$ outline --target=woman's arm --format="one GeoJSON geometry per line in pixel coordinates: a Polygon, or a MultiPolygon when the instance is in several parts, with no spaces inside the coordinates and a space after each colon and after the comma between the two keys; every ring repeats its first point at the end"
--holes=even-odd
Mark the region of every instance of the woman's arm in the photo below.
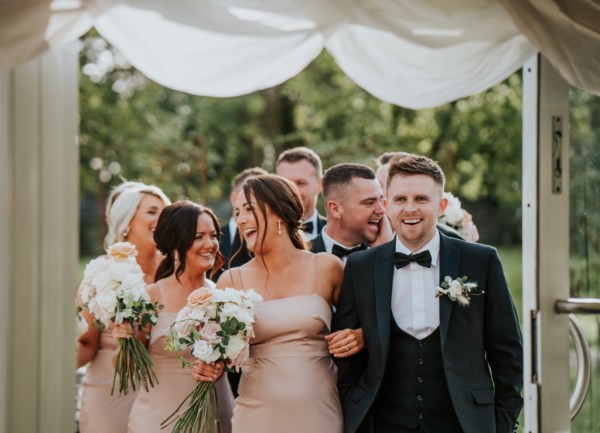
{"type": "Polygon", "coordinates": [[[80,313],[81,317],[86,321],[89,329],[79,337],[77,345],[77,368],[78,368],[92,361],[97,355],[100,344],[100,336],[101,334],[99,330],[95,325],[93,315],[87,310],[82,310],[80,313]]]}
{"type": "MultiPolygon", "coordinates": [[[[365,346],[362,328],[356,329],[345,329],[334,332],[325,337],[329,345],[329,351],[334,357],[341,358],[351,356],[363,350],[365,346]]],[[[331,291],[331,297],[333,305],[337,304],[343,279],[343,264],[340,260],[331,255],[322,253],[326,258],[328,268],[325,274],[329,276],[331,291]]]]}

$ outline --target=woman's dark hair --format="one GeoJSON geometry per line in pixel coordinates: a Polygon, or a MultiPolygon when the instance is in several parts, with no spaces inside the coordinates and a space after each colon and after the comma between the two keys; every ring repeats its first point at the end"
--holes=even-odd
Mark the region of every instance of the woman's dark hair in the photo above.
{"type": "MultiPolygon", "coordinates": [[[[254,195],[257,204],[262,214],[266,226],[268,226],[266,215],[266,206],[268,206],[273,213],[278,216],[286,227],[293,245],[298,249],[304,250],[308,249],[303,235],[300,230],[301,220],[304,213],[304,209],[296,186],[291,182],[281,176],[270,174],[252,177],[243,184],[243,191],[247,201],[250,202],[250,194],[254,195]]],[[[266,237],[267,227],[265,227],[261,244],[266,237]]],[[[256,219],[255,211],[252,207],[252,211],[256,219]]]]}
{"type": "MultiPolygon", "coordinates": [[[[218,236],[220,232],[220,225],[218,219],[211,209],[190,201],[180,201],[164,208],[159,217],[154,234],[154,240],[159,251],[165,255],[155,274],[155,282],[167,277],[175,273],[177,280],[183,274],[186,268],[186,253],[193,245],[196,233],[199,216],[205,212],[213,221],[218,236]],[[179,266],[175,269],[175,250],[179,258],[179,266]]],[[[219,270],[224,263],[224,258],[220,251],[217,251],[217,256],[210,275],[219,270]]]]}

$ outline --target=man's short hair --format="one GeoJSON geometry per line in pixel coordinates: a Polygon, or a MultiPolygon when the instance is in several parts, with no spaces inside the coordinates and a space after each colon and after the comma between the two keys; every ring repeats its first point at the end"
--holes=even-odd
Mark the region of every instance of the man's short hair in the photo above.
{"type": "Polygon", "coordinates": [[[248,178],[269,173],[267,171],[259,167],[252,167],[246,169],[242,171],[233,178],[231,185],[232,191],[239,189],[248,178]]]}
{"type": "Polygon", "coordinates": [[[445,184],[445,176],[442,169],[437,162],[425,156],[413,155],[407,156],[395,156],[388,162],[389,170],[386,183],[386,187],[389,188],[392,178],[397,175],[405,176],[422,174],[431,177],[436,184],[440,185],[443,191],[445,184]]]}
{"type": "Polygon", "coordinates": [[[327,169],[323,177],[323,197],[326,201],[333,188],[339,185],[347,185],[351,183],[354,178],[359,178],[371,180],[376,179],[375,172],[368,166],[364,164],[352,163],[339,163],[327,169]]]}
{"type": "Polygon", "coordinates": [[[308,161],[315,169],[319,177],[322,175],[322,163],[320,158],[318,154],[311,149],[304,147],[296,147],[283,151],[279,156],[275,165],[278,166],[283,162],[292,163],[298,162],[304,160],[308,161]]]}
{"type": "Polygon", "coordinates": [[[375,160],[375,163],[376,161],[378,167],[388,164],[388,163],[393,157],[398,156],[404,157],[408,156],[412,156],[415,155],[407,152],[400,151],[396,151],[394,152],[386,152],[378,156],[375,160]]]}

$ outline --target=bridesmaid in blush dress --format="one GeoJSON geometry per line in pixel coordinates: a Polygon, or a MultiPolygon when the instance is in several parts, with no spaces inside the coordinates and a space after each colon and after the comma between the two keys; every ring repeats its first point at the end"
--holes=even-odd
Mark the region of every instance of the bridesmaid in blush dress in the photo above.
{"type": "MultiPolygon", "coordinates": [[[[150,338],[147,342],[149,352],[154,363],[154,369],[159,383],[147,392],[142,391],[137,394],[129,417],[128,432],[133,433],[167,433],[172,431],[174,423],[161,430],[161,424],[179,405],[193,389],[196,384],[188,369],[183,367],[178,353],[169,352],[166,348],[166,339],[170,326],[175,320],[179,311],[186,305],[188,295],[197,288],[215,286],[208,278],[207,272],[213,269],[218,269],[223,263],[223,259],[218,250],[219,245],[218,236],[220,228],[217,218],[210,209],[188,201],[182,201],[166,207],[159,218],[154,237],[158,248],[165,256],[156,273],[156,284],[147,287],[152,302],[158,302],[164,306],[158,317],[158,322],[150,328],[150,338]]],[[[227,433],[231,432],[231,421],[233,402],[233,397],[226,375],[216,382],[220,420],[220,433],[227,433]]],[[[189,350],[181,354],[192,364],[196,359],[189,350]]]]}
{"type": "MultiPolygon", "coordinates": [[[[249,250],[255,254],[254,258],[243,266],[226,271],[217,282],[217,288],[255,289],[265,300],[256,306],[255,337],[251,343],[250,360],[244,365],[233,415],[233,433],[341,433],[343,429],[342,413],[336,384],[337,370],[330,356],[325,336],[330,330],[332,305],[337,298],[343,274],[343,263],[336,257],[328,253],[313,254],[306,250],[304,238],[300,230],[303,208],[296,186],[278,175],[262,175],[247,180],[237,198],[235,209],[236,221],[249,250]]],[[[213,372],[210,366],[200,363],[193,368],[194,377],[199,380],[208,380],[213,372]]]]}
{"type": "MultiPolygon", "coordinates": [[[[94,323],[92,315],[86,310],[82,310],[81,315],[87,323],[87,330],[81,334],[78,340],[78,367],[88,364],[81,386],[81,407],[79,419],[79,429],[81,433],[125,433],[131,407],[136,394],[132,393],[119,397],[118,390],[112,397],[110,393],[113,379],[114,369],[111,359],[118,346],[110,332],[100,332],[94,323]]],[[[127,241],[133,243],[138,251],[136,259],[143,270],[145,283],[153,283],[156,270],[162,258],[155,245],[153,236],[160,211],[171,202],[159,188],[136,182],[124,182],[112,190],[107,203],[106,216],[108,231],[105,241],[105,248],[116,242],[127,241]]]]}

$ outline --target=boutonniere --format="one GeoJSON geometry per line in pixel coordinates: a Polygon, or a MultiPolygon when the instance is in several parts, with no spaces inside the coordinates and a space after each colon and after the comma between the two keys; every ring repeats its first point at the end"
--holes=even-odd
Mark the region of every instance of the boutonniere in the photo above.
{"type": "Polygon", "coordinates": [[[461,306],[465,306],[469,305],[470,297],[474,295],[479,295],[485,292],[472,292],[477,287],[477,283],[471,282],[467,282],[467,278],[465,275],[461,278],[453,279],[449,276],[446,276],[443,281],[437,289],[436,297],[440,297],[446,295],[451,301],[458,302],[461,306]]]}

